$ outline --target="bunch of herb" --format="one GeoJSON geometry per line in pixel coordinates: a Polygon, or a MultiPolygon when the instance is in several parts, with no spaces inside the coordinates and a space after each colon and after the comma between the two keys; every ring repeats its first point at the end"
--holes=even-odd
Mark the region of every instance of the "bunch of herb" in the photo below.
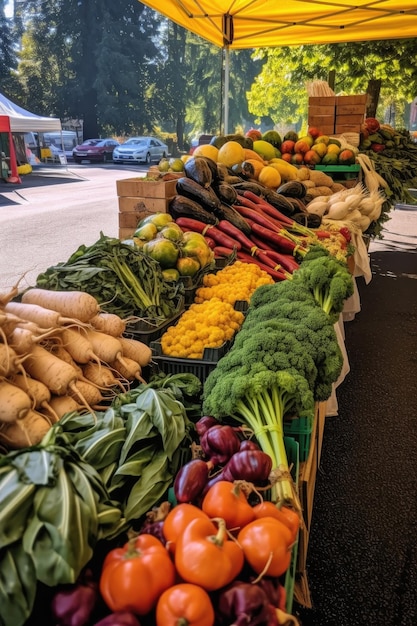
{"type": "Polygon", "coordinates": [[[90,246],[81,245],[66,261],[50,267],[38,276],[36,282],[38,287],[54,290],[79,290],[89,293],[95,297],[104,311],[116,314],[123,318],[136,317],[158,323],[170,318],[177,311],[179,296],[184,294],[184,284],[164,280],[161,268],[158,262],[146,255],[137,247],[106,236],[101,233],[99,240],[90,246]]]}

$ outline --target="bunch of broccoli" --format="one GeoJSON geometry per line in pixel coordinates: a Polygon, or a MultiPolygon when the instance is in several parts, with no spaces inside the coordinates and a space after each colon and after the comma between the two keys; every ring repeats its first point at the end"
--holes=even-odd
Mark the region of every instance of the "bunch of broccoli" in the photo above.
{"type": "Polygon", "coordinates": [[[298,270],[294,271],[292,280],[308,289],[317,302],[334,323],[336,322],[344,306],[345,300],[353,294],[354,290],[354,284],[352,276],[349,271],[346,264],[329,254],[325,255],[315,255],[313,250],[311,256],[306,255],[298,270]]]}

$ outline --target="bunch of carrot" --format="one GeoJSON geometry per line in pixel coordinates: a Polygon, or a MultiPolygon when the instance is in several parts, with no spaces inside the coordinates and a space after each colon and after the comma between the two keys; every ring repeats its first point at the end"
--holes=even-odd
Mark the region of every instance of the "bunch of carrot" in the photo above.
{"type": "Polygon", "coordinates": [[[135,380],[143,381],[141,369],[150,363],[152,354],[148,346],[139,341],[124,337],[125,321],[117,315],[101,312],[97,300],[89,294],[79,291],[51,291],[44,289],[32,288],[23,293],[18,302],[17,287],[0,296],[0,446],[6,450],[22,448],[38,444],[51,426],[66,413],[74,411],[92,411],[102,408],[116,393],[127,391],[135,380]]]}
{"type": "Polygon", "coordinates": [[[263,198],[249,191],[238,191],[237,198],[233,207],[244,219],[250,228],[250,234],[246,234],[228,220],[221,220],[215,225],[207,224],[193,218],[180,217],[175,220],[181,228],[202,233],[210,242],[216,257],[229,257],[235,252],[236,258],[243,262],[256,264],[265,271],[277,282],[291,277],[292,272],[299,268],[299,262],[308,250],[308,241],[314,240],[314,233],[285,215],[263,198]]]}

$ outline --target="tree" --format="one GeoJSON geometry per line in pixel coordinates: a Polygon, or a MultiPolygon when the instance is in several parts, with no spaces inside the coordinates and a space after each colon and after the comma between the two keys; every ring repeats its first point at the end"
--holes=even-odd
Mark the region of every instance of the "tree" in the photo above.
{"type": "Polygon", "coordinates": [[[54,114],[62,118],[69,117],[84,119],[84,135],[90,137],[100,135],[103,131],[118,134],[140,133],[152,128],[154,122],[149,92],[155,76],[154,58],[158,54],[153,38],[157,30],[158,22],[154,13],[135,0],[126,0],[121,11],[119,5],[111,0],[27,0],[23,8],[26,32],[22,45],[20,75],[28,106],[33,107],[40,102],[40,91],[42,92],[43,114],[54,114]],[[38,90],[33,91],[35,79],[38,83],[38,90]]]}
{"type": "Polygon", "coordinates": [[[11,81],[11,74],[17,65],[17,60],[13,45],[13,40],[12,23],[11,19],[6,17],[5,10],[6,0],[0,0],[0,76],[2,88],[7,91],[11,81]]]}
{"type": "Polygon", "coordinates": [[[380,102],[378,112],[381,117],[385,108],[394,103],[398,111],[403,111],[405,102],[411,100],[417,91],[417,71],[414,62],[417,51],[416,39],[361,42],[359,43],[302,46],[262,49],[257,52],[264,61],[262,71],[256,78],[248,95],[249,109],[251,113],[259,117],[269,113],[276,123],[293,123],[300,119],[306,120],[308,100],[306,83],[315,80],[327,80],[330,71],[335,70],[335,92],[356,93],[366,93],[368,86],[368,81],[381,80],[380,102]]]}

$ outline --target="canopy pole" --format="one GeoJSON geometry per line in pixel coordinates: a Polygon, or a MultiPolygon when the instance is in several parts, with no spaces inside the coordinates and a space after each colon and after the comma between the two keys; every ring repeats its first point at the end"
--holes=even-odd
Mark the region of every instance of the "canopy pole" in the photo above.
{"type": "Polygon", "coordinates": [[[224,57],[224,62],[225,66],[224,71],[224,135],[228,134],[229,109],[229,88],[230,66],[230,61],[229,46],[226,45],[224,49],[225,53],[224,57]]]}

